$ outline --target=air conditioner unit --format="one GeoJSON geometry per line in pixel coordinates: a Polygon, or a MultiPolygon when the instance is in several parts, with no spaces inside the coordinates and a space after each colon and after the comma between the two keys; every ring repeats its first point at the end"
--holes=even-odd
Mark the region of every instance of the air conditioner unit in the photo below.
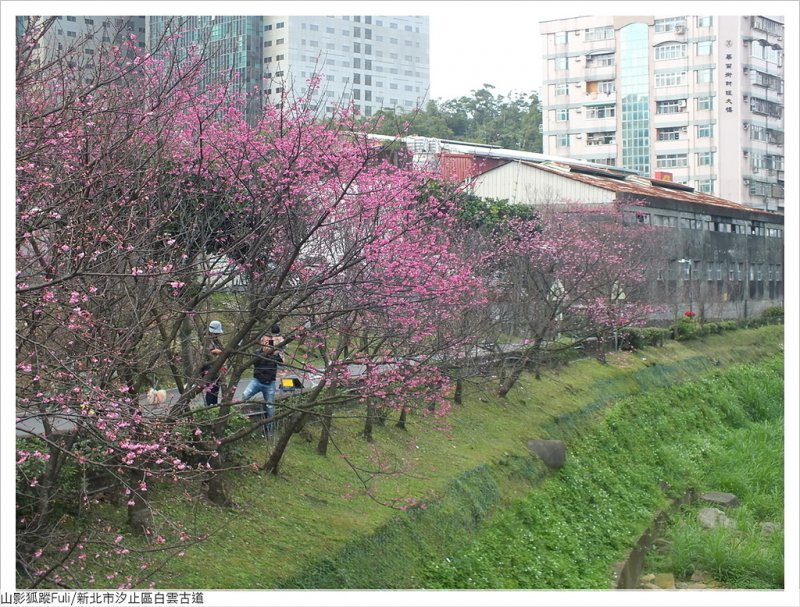
{"type": "Polygon", "coordinates": [[[675,28],[675,33],[678,34],[684,34],[686,29],[685,26],[681,25],[676,25],[675,28]]]}
{"type": "Polygon", "coordinates": [[[747,123],[744,123],[743,126],[743,130],[748,130],[749,126],[747,123]]]}
{"type": "Polygon", "coordinates": [[[574,60],[576,62],[581,62],[582,60],[582,58],[580,57],[575,57],[574,60]]]}
{"type": "Polygon", "coordinates": [[[686,100],[678,100],[677,105],[679,107],[686,107],[687,103],[686,100]]]}
{"type": "Polygon", "coordinates": [[[581,88],[581,83],[575,83],[575,88],[581,88]]]}
{"type": "Polygon", "coordinates": [[[684,132],[684,133],[688,131],[688,127],[687,126],[683,126],[682,128],[681,126],[681,131],[684,132]]]}
{"type": "Polygon", "coordinates": [[[759,168],[757,167],[753,167],[752,172],[755,174],[759,173],[759,168]]]}
{"type": "Polygon", "coordinates": [[[583,137],[583,135],[579,133],[580,134],[576,134],[575,137],[577,139],[582,139],[583,137]]]}
{"type": "Polygon", "coordinates": [[[750,180],[748,178],[744,178],[743,181],[744,185],[748,185],[750,184],[750,180]]]}
{"type": "Polygon", "coordinates": [[[579,114],[582,113],[582,109],[581,108],[577,108],[575,111],[575,113],[579,114]]]}
{"type": "Polygon", "coordinates": [[[745,158],[749,157],[749,153],[746,149],[743,153],[743,157],[745,158]]]}

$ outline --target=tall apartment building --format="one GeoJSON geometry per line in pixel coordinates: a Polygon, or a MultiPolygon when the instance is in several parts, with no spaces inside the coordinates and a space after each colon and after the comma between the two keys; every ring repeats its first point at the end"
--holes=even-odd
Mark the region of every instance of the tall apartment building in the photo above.
{"type": "Polygon", "coordinates": [[[711,194],[763,210],[784,211],[784,111],[783,18],[758,16],[586,16],[540,22],[544,65],[542,89],[544,153],[624,167],[648,176],[661,176],[711,194]]]}
{"type": "MultiPolygon", "coordinates": [[[[146,16],[55,16],[52,26],[47,30],[39,44],[38,52],[43,56],[66,53],[71,49],[75,50],[69,56],[69,60],[87,67],[91,67],[95,54],[102,44],[118,44],[132,34],[136,36],[136,45],[140,48],[145,49],[146,16]]],[[[16,34],[18,38],[23,35],[29,22],[34,17],[16,16],[16,34]]],[[[40,23],[52,17],[35,17],[40,23]]]]}
{"type": "Polygon", "coordinates": [[[307,82],[315,73],[323,79],[315,97],[324,112],[330,113],[336,105],[352,100],[363,115],[369,116],[384,108],[407,111],[421,105],[427,96],[430,78],[429,43],[429,17],[416,16],[210,16],[206,17],[149,17],[148,37],[151,47],[167,31],[182,30],[181,44],[186,48],[193,44],[208,43],[207,50],[211,59],[205,73],[209,83],[235,71],[241,92],[260,91],[261,95],[252,97],[247,111],[258,113],[262,103],[275,103],[288,88],[297,96],[307,93],[307,82]]]}

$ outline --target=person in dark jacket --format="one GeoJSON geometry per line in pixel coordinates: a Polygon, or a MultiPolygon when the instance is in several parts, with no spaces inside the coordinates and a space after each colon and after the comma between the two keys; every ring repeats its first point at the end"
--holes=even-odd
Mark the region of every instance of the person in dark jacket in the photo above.
{"type": "MultiPolygon", "coordinates": [[[[265,418],[273,417],[273,406],[275,395],[278,366],[284,362],[275,346],[273,336],[269,334],[261,336],[259,348],[255,351],[253,364],[254,376],[243,392],[242,399],[246,401],[260,391],[264,398],[263,413],[265,418]]],[[[265,435],[272,435],[272,423],[265,427],[265,435]]]]}

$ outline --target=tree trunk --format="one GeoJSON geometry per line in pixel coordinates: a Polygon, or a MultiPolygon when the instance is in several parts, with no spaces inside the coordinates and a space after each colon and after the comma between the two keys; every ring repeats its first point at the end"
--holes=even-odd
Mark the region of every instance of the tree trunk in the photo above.
{"type": "MultiPolygon", "coordinates": [[[[219,506],[228,507],[232,505],[232,501],[227,494],[223,475],[220,471],[223,463],[222,451],[225,447],[221,445],[207,460],[210,466],[207,493],[208,499],[214,504],[219,506]]],[[[228,417],[230,413],[231,407],[227,398],[223,398],[222,402],[219,409],[219,414],[212,426],[212,438],[224,438],[225,430],[228,424],[228,417]]],[[[220,386],[220,396],[223,397],[223,390],[220,386]]]]}
{"type": "Polygon", "coordinates": [[[361,435],[370,443],[374,442],[373,432],[375,413],[375,407],[372,399],[368,399],[367,404],[365,424],[361,435]]]}
{"type": "Polygon", "coordinates": [[[293,434],[301,428],[305,422],[307,413],[303,412],[291,418],[284,431],[279,438],[273,450],[266,461],[262,469],[268,473],[277,475],[280,462],[283,455],[293,434]]]}
{"type": "Polygon", "coordinates": [[[222,472],[220,471],[221,465],[221,459],[218,454],[208,459],[211,466],[210,476],[208,481],[207,498],[214,504],[223,507],[230,507],[233,503],[227,493],[222,472]]]}
{"type": "Polygon", "coordinates": [[[127,513],[127,521],[130,528],[135,532],[144,535],[149,535],[151,531],[153,524],[152,512],[139,487],[139,483],[145,479],[144,474],[140,471],[132,472],[130,481],[131,491],[127,513]],[[130,501],[134,502],[131,505],[130,501]]]}
{"type": "Polygon", "coordinates": [[[497,395],[502,398],[505,398],[509,392],[521,375],[524,369],[524,365],[521,364],[517,366],[509,373],[501,384],[497,391],[497,395]]]}
{"type": "Polygon", "coordinates": [[[404,406],[401,410],[400,415],[398,421],[395,425],[396,427],[405,430],[406,428],[407,409],[404,406]]]}
{"type": "Polygon", "coordinates": [[[461,405],[463,401],[463,380],[457,377],[455,385],[454,396],[453,398],[456,405],[461,405]]]}
{"type": "Polygon", "coordinates": [[[326,404],[324,408],[323,415],[321,419],[321,424],[322,428],[320,438],[316,450],[318,455],[325,456],[327,455],[327,450],[330,437],[330,432],[333,419],[333,404],[326,404]]]}
{"type": "Polygon", "coordinates": [[[192,327],[188,318],[184,318],[181,323],[179,331],[179,340],[181,351],[183,373],[185,378],[191,378],[195,368],[195,362],[192,347],[192,327]]]}

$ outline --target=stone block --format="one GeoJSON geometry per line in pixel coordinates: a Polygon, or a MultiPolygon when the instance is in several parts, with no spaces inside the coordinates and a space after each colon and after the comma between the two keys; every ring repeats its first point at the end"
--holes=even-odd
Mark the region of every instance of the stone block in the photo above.
{"type": "Polygon", "coordinates": [[[551,469],[558,469],[563,467],[566,462],[566,445],[562,441],[554,440],[529,440],[526,445],[531,452],[538,457],[551,469]]]}
{"type": "Polygon", "coordinates": [[[700,499],[706,501],[720,505],[724,507],[737,507],[740,505],[738,499],[734,494],[721,492],[707,492],[700,495],[700,499]]]}
{"type": "Polygon", "coordinates": [[[663,589],[675,589],[675,581],[673,573],[657,573],[654,582],[657,587],[663,589]]]}
{"type": "Polygon", "coordinates": [[[716,508],[702,508],[698,514],[698,521],[704,528],[711,529],[722,526],[728,528],[734,527],[734,522],[726,516],[724,512],[716,508]]]}

